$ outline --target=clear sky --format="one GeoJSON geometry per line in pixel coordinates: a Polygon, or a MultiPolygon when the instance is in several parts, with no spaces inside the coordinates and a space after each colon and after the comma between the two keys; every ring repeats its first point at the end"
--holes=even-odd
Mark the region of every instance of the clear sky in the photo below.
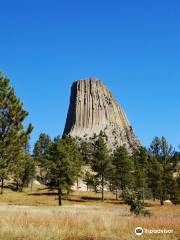
{"type": "Polygon", "coordinates": [[[180,9],[180,1],[152,0],[113,0],[109,1],[103,0],[32,0],[28,1],[22,0],[0,0],[0,69],[10,78],[18,96],[20,97],[29,113],[29,117],[26,122],[32,122],[35,128],[31,140],[32,145],[41,132],[46,132],[52,137],[62,134],[67,114],[71,84],[75,80],[92,76],[102,79],[124,109],[137,136],[144,145],[148,146],[155,135],[160,136],[164,135],[176,148],[180,143],[180,9]]]}

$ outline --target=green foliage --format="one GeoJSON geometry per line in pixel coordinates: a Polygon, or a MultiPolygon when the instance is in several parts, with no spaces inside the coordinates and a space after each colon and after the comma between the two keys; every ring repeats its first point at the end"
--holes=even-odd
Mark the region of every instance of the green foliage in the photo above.
{"type": "Polygon", "coordinates": [[[23,106],[21,102],[16,96],[13,88],[10,84],[9,80],[0,73],[0,178],[2,183],[1,186],[1,194],[3,191],[3,185],[4,179],[8,177],[10,164],[12,164],[14,159],[18,156],[20,151],[25,148],[29,138],[29,135],[33,129],[31,123],[26,130],[24,130],[23,123],[28,114],[23,108],[23,106]]]}
{"type": "Polygon", "coordinates": [[[148,184],[148,154],[147,150],[143,147],[139,147],[138,149],[133,152],[133,156],[132,156],[134,163],[134,175],[135,183],[134,181],[135,186],[134,186],[139,195],[139,198],[144,200],[145,193],[147,192],[148,184]]]}
{"type": "Polygon", "coordinates": [[[13,177],[13,179],[16,185],[16,190],[22,191],[24,186],[28,187],[29,183],[32,181],[36,174],[35,165],[35,163],[33,157],[31,157],[29,153],[24,150],[20,152],[19,153],[17,157],[12,164],[11,169],[11,177],[13,177]]]}
{"type": "Polygon", "coordinates": [[[180,176],[180,153],[179,152],[175,152],[175,153],[172,160],[173,164],[173,168],[174,172],[180,176]]]}
{"type": "Polygon", "coordinates": [[[114,168],[112,172],[112,182],[116,189],[122,189],[122,190],[128,187],[129,188],[131,188],[133,183],[133,163],[131,158],[127,150],[124,146],[119,146],[114,152],[112,157],[112,161],[114,168]]]}
{"type": "Polygon", "coordinates": [[[180,177],[177,178],[176,177],[172,183],[170,191],[170,199],[174,205],[176,205],[180,204],[180,177]]]}
{"type": "Polygon", "coordinates": [[[38,166],[43,168],[46,163],[47,156],[48,150],[52,143],[50,138],[49,135],[45,134],[46,133],[41,133],[39,137],[34,146],[33,154],[36,159],[38,166]]]}
{"type": "Polygon", "coordinates": [[[153,193],[158,196],[159,200],[160,198],[161,205],[163,205],[165,199],[168,199],[168,195],[170,194],[170,190],[173,182],[173,164],[172,162],[174,154],[174,151],[171,145],[169,145],[167,141],[163,136],[161,139],[157,137],[155,137],[151,145],[149,150],[150,154],[149,183],[152,188],[153,193]]]}
{"type": "Polygon", "coordinates": [[[154,200],[157,198],[159,198],[159,189],[161,188],[162,180],[162,166],[160,162],[159,162],[155,156],[150,156],[149,161],[148,180],[148,184],[152,192],[154,200]]]}
{"type": "Polygon", "coordinates": [[[80,146],[80,151],[82,155],[83,163],[84,165],[88,165],[91,164],[93,157],[93,153],[92,144],[89,142],[85,140],[86,141],[81,141],[80,146]]]}
{"type": "Polygon", "coordinates": [[[59,205],[61,205],[61,199],[62,191],[64,190],[68,192],[69,192],[71,187],[73,186],[75,181],[78,176],[81,169],[82,158],[80,153],[73,139],[69,136],[65,136],[64,139],[59,138],[59,137],[55,139],[53,143],[51,145],[48,151],[48,155],[47,174],[48,184],[50,188],[57,189],[59,194],[59,205]]]}
{"type": "Polygon", "coordinates": [[[138,215],[150,216],[152,214],[147,210],[145,210],[144,203],[140,200],[138,199],[137,194],[137,193],[129,191],[129,189],[127,188],[125,189],[124,189],[122,193],[122,197],[125,202],[126,203],[130,206],[130,210],[133,214],[138,215]]]}
{"type": "Polygon", "coordinates": [[[97,172],[96,177],[100,178],[102,195],[102,200],[104,200],[104,187],[106,179],[110,176],[111,172],[113,167],[109,151],[107,147],[106,141],[107,137],[101,132],[94,144],[94,157],[92,163],[92,168],[96,174],[97,172]]]}
{"type": "Polygon", "coordinates": [[[98,180],[95,176],[88,172],[86,172],[83,177],[83,180],[87,187],[87,191],[90,189],[88,188],[93,188],[96,193],[97,189],[99,182],[96,180],[98,180]]]}
{"type": "Polygon", "coordinates": [[[38,139],[34,145],[33,154],[36,163],[37,171],[37,179],[42,183],[46,183],[47,167],[47,163],[48,152],[50,147],[52,143],[51,139],[48,134],[42,133],[41,132],[38,139]]]}

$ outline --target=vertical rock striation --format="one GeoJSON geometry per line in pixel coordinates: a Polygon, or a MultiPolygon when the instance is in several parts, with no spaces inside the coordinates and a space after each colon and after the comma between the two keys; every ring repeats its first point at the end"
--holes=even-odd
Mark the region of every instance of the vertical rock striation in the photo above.
{"type": "Polygon", "coordinates": [[[114,98],[111,93],[101,81],[94,78],[88,78],[90,79],[81,80],[74,82],[71,88],[70,104],[65,127],[64,134],[69,134],[74,137],[85,138],[91,138],[94,134],[98,134],[102,131],[104,131],[108,137],[108,143],[109,147],[113,149],[119,146],[124,145],[130,150],[134,148],[137,148],[140,144],[135,135],[122,108],[119,105],[114,98]]]}

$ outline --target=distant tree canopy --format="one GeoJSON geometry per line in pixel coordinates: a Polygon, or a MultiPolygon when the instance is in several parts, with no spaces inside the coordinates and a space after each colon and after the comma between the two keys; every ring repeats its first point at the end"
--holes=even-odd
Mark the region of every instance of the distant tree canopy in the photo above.
{"type": "MultiPolygon", "coordinates": [[[[109,190],[117,189],[122,191],[128,188],[136,192],[139,199],[144,201],[145,198],[153,196],[154,199],[159,199],[162,206],[165,200],[170,199],[174,204],[179,204],[180,194],[179,181],[180,183],[179,170],[180,160],[179,153],[174,151],[173,147],[169,145],[165,137],[157,138],[156,136],[153,140],[148,151],[145,147],[140,147],[129,154],[124,146],[118,147],[112,154],[108,149],[106,145],[107,136],[100,132],[100,136],[95,136],[96,141],[94,142],[93,159],[91,165],[92,169],[98,174],[94,177],[98,177],[102,192],[102,199],[104,199],[104,187],[109,185],[109,190]]],[[[86,181],[92,181],[90,176],[86,176],[86,181]]]]}
{"type": "Polygon", "coordinates": [[[167,140],[163,137],[161,138],[155,137],[150,146],[149,152],[150,156],[149,173],[149,184],[152,190],[154,197],[160,199],[161,205],[163,205],[165,200],[170,196],[173,194],[172,191],[172,186],[174,185],[174,181],[176,181],[176,180],[173,175],[174,171],[174,165],[173,160],[174,154],[174,150],[172,146],[168,144],[167,140]]]}
{"type": "Polygon", "coordinates": [[[43,165],[45,160],[43,159],[46,158],[47,153],[49,148],[50,147],[52,142],[49,136],[50,135],[44,134],[46,133],[41,133],[38,140],[36,142],[34,146],[33,155],[34,153],[34,155],[37,159],[39,164],[42,165],[43,165]]]}

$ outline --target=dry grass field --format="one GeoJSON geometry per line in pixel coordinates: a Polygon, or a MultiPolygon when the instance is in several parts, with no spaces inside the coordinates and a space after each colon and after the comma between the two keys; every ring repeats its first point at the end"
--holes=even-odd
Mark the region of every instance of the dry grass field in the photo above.
{"type": "Polygon", "coordinates": [[[13,192],[9,190],[5,191],[4,195],[0,196],[0,239],[5,240],[90,240],[133,240],[137,239],[152,240],[157,239],[162,240],[176,240],[180,239],[180,207],[167,204],[165,206],[161,207],[158,202],[148,202],[148,207],[153,214],[151,217],[136,217],[131,214],[128,206],[121,203],[122,202],[115,201],[115,197],[111,194],[106,194],[106,201],[102,203],[100,200],[100,195],[93,193],[86,193],[74,192],[68,199],[63,201],[63,206],[61,207],[57,206],[56,196],[43,189],[34,189],[32,193],[29,189],[21,193],[13,192]],[[139,226],[148,229],[174,229],[174,234],[158,234],[154,235],[146,234],[140,237],[135,236],[134,229],[139,226]]]}

